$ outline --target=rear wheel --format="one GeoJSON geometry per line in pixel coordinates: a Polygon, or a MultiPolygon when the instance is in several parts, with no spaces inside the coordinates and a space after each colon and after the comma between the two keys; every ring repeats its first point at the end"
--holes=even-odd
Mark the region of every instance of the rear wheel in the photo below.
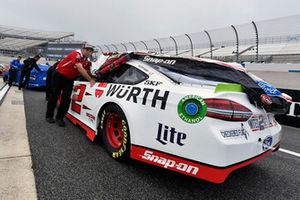
{"type": "Polygon", "coordinates": [[[130,153],[130,135],[128,124],[126,117],[124,113],[120,107],[114,104],[111,104],[104,108],[100,115],[100,127],[99,127],[102,133],[102,136],[103,142],[107,151],[111,156],[113,158],[119,160],[128,158],[130,153]]]}

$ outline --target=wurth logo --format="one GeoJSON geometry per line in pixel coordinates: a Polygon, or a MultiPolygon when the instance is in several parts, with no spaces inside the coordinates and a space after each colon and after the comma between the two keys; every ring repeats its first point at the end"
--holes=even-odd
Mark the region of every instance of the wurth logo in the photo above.
{"type": "Polygon", "coordinates": [[[121,99],[125,99],[126,101],[130,101],[134,103],[145,105],[150,104],[151,102],[151,107],[155,108],[156,107],[160,105],[160,109],[165,110],[169,94],[169,91],[164,91],[157,89],[136,87],[128,85],[127,86],[123,85],[118,85],[110,84],[106,94],[106,96],[115,97],[121,99]]]}
{"type": "Polygon", "coordinates": [[[98,99],[99,98],[101,97],[103,93],[105,88],[106,88],[107,84],[108,83],[99,83],[96,89],[95,90],[95,95],[98,99]]]}

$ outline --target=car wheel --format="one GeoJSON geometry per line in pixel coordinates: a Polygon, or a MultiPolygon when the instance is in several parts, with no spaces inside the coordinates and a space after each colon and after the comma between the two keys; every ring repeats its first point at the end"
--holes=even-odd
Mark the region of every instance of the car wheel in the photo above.
{"type": "Polygon", "coordinates": [[[129,158],[130,152],[130,135],[128,123],[126,117],[124,113],[120,107],[114,104],[111,104],[104,108],[100,115],[100,130],[101,128],[103,142],[107,151],[111,156],[113,158],[119,160],[121,160],[129,158]]]}

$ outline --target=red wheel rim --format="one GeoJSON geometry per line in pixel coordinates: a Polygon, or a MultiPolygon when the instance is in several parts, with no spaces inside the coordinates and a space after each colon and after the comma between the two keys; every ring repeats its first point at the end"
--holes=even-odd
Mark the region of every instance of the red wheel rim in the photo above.
{"type": "Polygon", "coordinates": [[[105,128],[108,140],[108,141],[113,148],[118,149],[122,146],[124,139],[124,135],[122,129],[122,120],[118,115],[117,113],[109,113],[106,122],[106,128],[105,128]]]}

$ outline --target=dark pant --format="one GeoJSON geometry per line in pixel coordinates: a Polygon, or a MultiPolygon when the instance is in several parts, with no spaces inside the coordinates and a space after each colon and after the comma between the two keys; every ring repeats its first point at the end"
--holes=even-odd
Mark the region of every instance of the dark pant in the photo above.
{"type": "Polygon", "coordinates": [[[27,87],[28,82],[29,82],[31,70],[21,70],[21,72],[19,84],[19,89],[24,88],[26,85],[27,87]],[[24,79],[25,77],[25,81],[24,79]]]}
{"type": "Polygon", "coordinates": [[[8,82],[9,86],[12,86],[12,83],[16,81],[16,78],[18,70],[16,69],[11,69],[13,68],[9,69],[9,81],[8,82]]]}
{"type": "Polygon", "coordinates": [[[57,72],[54,72],[52,79],[52,85],[50,98],[48,102],[47,107],[46,118],[55,116],[54,115],[54,111],[59,97],[61,95],[60,105],[59,105],[56,117],[56,119],[63,119],[69,108],[69,107],[71,100],[71,95],[74,81],[69,79],[62,75],[57,72]]]}
{"type": "Polygon", "coordinates": [[[46,99],[49,99],[51,94],[52,82],[52,77],[55,70],[54,69],[52,65],[51,68],[50,66],[47,72],[46,83],[46,89],[45,87],[46,91],[46,99]]]}

